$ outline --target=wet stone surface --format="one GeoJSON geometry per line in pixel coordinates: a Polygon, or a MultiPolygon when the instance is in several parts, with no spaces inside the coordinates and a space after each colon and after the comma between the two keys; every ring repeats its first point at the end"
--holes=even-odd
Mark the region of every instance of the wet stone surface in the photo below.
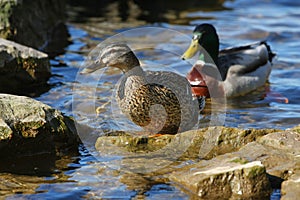
{"type": "MultiPolygon", "coordinates": [[[[283,180],[289,180],[294,172],[299,166],[299,154],[297,148],[299,145],[299,133],[290,130],[284,131],[280,131],[273,129],[250,130],[222,127],[211,127],[209,128],[189,131],[176,135],[165,135],[158,137],[145,138],[140,136],[132,136],[128,134],[122,134],[111,136],[103,136],[98,138],[95,146],[98,151],[107,155],[116,155],[123,156],[122,161],[113,163],[110,166],[121,166],[121,169],[132,173],[142,173],[147,174],[152,173],[152,177],[163,176],[167,180],[171,181],[177,184],[185,190],[189,191],[192,196],[196,195],[202,198],[220,198],[226,196],[226,198],[265,198],[270,197],[272,189],[279,189],[283,180]],[[194,164],[178,167],[178,160],[193,160],[194,164]],[[179,146],[181,145],[189,142],[188,146],[179,146]],[[180,140],[180,144],[176,142],[180,140]],[[213,135],[217,137],[210,137],[213,135]]],[[[292,181],[285,184],[292,184],[292,181]]],[[[289,189],[287,193],[292,192],[289,189]]]]}
{"type": "Polygon", "coordinates": [[[77,152],[78,145],[80,141],[76,132],[74,122],[71,118],[63,116],[61,112],[43,103],[27,97],[4,94],[0,94],[0,129],[2,130],[0,133],[0,158],[8,158],[21,157],[27,155],[36,155],[44,153],[50,153],[60,155],[65,153],[69,150],[77,152]]]}

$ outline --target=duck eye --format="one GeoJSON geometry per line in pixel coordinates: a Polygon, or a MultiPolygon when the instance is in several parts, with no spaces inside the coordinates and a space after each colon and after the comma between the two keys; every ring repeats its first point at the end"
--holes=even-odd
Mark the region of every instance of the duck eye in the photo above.
{"type": "Polygon", "coordinates": [[[193,35],[193,38],[191,39],[195,40],[199,40],[201,36],[201,35],[196,34],[198,35],[193,35]]]}

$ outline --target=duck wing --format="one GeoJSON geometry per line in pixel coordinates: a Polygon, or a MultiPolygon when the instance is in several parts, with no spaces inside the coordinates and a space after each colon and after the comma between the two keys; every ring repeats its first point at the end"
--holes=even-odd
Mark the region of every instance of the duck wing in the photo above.
{"type": "Polygon", "coordinates": [[[246,45],[237,47],[233,47],[224,49],[219,52],[218,67],[223,80],[225,80],[229,69],[233,73],[237,74],[242,75],[252,72],[256,70],[260,67],[265,65],[268,62],[272,62],[272,60],[275,55],[271,50],[269,45],[264,41],[253,43],[246,45]]]}

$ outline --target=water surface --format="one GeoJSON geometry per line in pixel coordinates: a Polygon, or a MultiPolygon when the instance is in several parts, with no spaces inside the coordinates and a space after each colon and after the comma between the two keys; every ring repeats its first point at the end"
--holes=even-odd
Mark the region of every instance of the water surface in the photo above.
{"type": "MultiPolygon", "coordinates": [[[[52,88],[37,99],[58,109],[68,115],[76,115],[81,123],[93,127],[100,126],[104,131],[118,130],[119,126],[115,126],[109,115],[109,107],[105,103],[110,101],[112,89],[121,76],[121,72],[117,70],[107,70],[101,80],[96,92],[99,96],[95,106],[103,106],[104,111],[97,117],[88,114],[94,113],[90,108],[91,96],[82,96],[81,113],[73,113],[73,87],[82,87],[83,92],[90,91],[97,82],[97,78],[92,79],[86,84],[76,81],[76,77],[83,61],[90,51],[99,43],[107,38],[130,28],[150,26],[166,28],[190,35],[195,25],[201,23],[212,23],[216,27],[220,37],[222,48],[253,42],[259,40],[267,40],[277,55],[273,63],[273,69],[267,85],[259,90],[242,97],[227,100],[225,126],[244,128],[270,128],[285,129],[300,124],[300,61],[299,57],[300,39],[299,2],[290,0],[276,0],[272,1],[256,0],[252,1],[238,0],[210,5],[192,5],[184,7],[176,6],[169,9],[164,9],[158,13],[156,18],[149,15],[152,11],[150,5],[144,5],[144,8],[129,13],[121,9],[114,13],[106,12],[115,8],[124,8],[117,1],[107,5],[103,9],[104,14],[82,18],[73,16],[69,29],[73,43],[66,48],[65,54],[56,57],[51,61],[53,77],[49,80],[52,88]],[[288,103],[283,100],[288,98],[288,103]]],[[[139,198],[154,199],[188,199],[193,196],[172,183],[165,182],[159,176],[145,177],[136,174],[132,175],[120,170],[108,167],[109,160],[98,161],[83,148],[80,149],[81,155],[71,160],[67,167],[60,169],[56,174],[33,181],[36,189],[28,191],[22,189],[14,194],[14,189],[10,193],[9,198],[69,198],[76,199],[80,197],[110,199],[108,198],[123,199],[139,198]]],[[[183,75],[188,71],[184,62],[178,61],[178,56],[167,52],[153,51],[148,50],[137,51],[138,57],[143,60],[158,63],[154,70],[162,70],[159,64],[165,65],[169,64],[175,70],[183,75]]],[[[160,33],[142,32],[143,38],[139,35],[128,35],[131,41],[148,41],[154,39],[161,40],[160,33]]],[[[16,182],[20,184],[32,184],[29,177],[25,178],[15,176],[16,182]]],[[[161,44],[170,43],[186,46],[181,39],[172,38],[172,41],[160,41],[161,44]]],[[[133,9],[138,6],[131,2],[128,8],[133,9]]],[[[278,199],[278,190],[271,198],[278,199]]],[[[14,187],[8,186],[8,191],[14,187]]]]}

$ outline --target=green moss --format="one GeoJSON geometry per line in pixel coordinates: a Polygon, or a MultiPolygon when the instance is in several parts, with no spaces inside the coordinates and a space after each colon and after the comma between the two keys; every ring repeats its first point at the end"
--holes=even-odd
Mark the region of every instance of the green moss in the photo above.
{"type": "Polygon", "coordinates": [[[292,129],[292,130],[298,133],[300,133],[300,125],[297,126],[292,129]]]}
{"type": "Polygon", "coordinates": [[[236,158],[230,161],[230,162],[242,164],[245,164],[249,162],[249,161],[243,158],[236,158]]]}
{"type": "Polygon", "coordinates": [[[16,2],[15,0],[12,0],[8,1],[0,1],[0,8],[1,12],[0,13],[0,37],[5,38],[9,38],[12,34],[11,28],[10,25],[10,19],[13,8],[16,6],[16,2]]]}
{"type": "Polygon", "coordinates": [[[45,121],[33,121],[29,122],[23,123],[18,123],[14,125],[14,128],[20,135],[21,136],[25,138],[32,138],[36,137],[39,132],[39,129],[43,127],[45,123],[43,122],[45,121]]]}
{"type": "Polygon", "coordinates": [[[59,118],[59,126],[57,127],[57,131],[60,132],[66,132],[68,129],[67,125],[65,123],[63,118],[61,118],[63,117],[59,118]]]}
{"type": "Polygon", "coordinates": [[[52,120],[51,118],[50,125],[51,127],[54,132],[61,133],[65,132],[67,129],[66,125],[63,120],[64,119],[58,118],[53,118],[52,120]]]}
{"type": "Polygon", "coordinates": [[[0,127],[0,140],[8,139],[11,138],[12,134],[12,130],[8,127],[0,127]]]}
{"type": "Polygon", "coordinates": [[[252,179],[256,178],[256,177],[260,176],[265,173],[266,173],[266,171],[264,167],[260,166],[254,166],[250,168],[245,170],[245,173],[246,171],[248,177],[252,179]]]}
{"type": "Polygon", "coordinates": [[[150,137],[136,136],[126,135],[126,133],[122,134],[124,135],[114,136],[103,136],[98,138],[97,143],[100,144],[109,143],[117,146],[123,148],[128,152],[143,153],[153,152],[159,150],[163,148],[171,142],[174,137],[173,135],[165,135],[157,137],[150,137]]]}

